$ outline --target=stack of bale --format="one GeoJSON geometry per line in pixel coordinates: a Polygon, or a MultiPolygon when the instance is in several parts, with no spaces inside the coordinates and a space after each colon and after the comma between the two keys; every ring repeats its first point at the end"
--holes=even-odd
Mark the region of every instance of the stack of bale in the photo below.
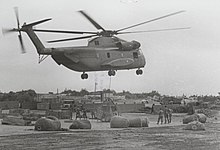
{"type": "Polygon", "coordinates": [[[35,130],[40,131],[57,131],[61,130],[61,123],[56,117],[52,116],[46,116],[48,117],[43,117],[37,120],[35,124],[35,130]]]}
{"type": "Polygon", "coordinates": [[[202,123],[205,123],[207,119],[207,117],[203,114],[192,114],[194,115],[190,115],[183,118],[183,124],[187,124],[194,121],[198,121],[202,123]]]}
{"type": "Polygon", "coordinates": [[[129,127],[148,127],[149,122],[147,118],[141,118],[143,119],[139,118],[133,118],[135,119],[131,119],[127,120],[129,121],[129,127]]]}
{"type": "Polygon", "coordinates": [[[197,113],[201,113],[205,115],[209,118],[211,118],[215,116],[213,115],[211,110],[209,109],[205,109],[204,108],[196,110],[197,113]]]}
{"type": "Polygon", "coordinates": [[[207,118],[204,114],[194,114],[189,116],[188,116],[184,118],[183,119],[183,124],[187,124],[184,129],[187,130],[195,130],[193,131],[200,130],[205,130],[205,126],[204,123],[206,122],[207,118]]]}
{"type": "Polygon", "coordinates": [[[70,126],[69,129],[91,129],[91,124],[89,120],[74,120],[70,126]]]}
{"type": "Polygon", "coordinates": [[[110,125],[111,128],[120,128],[135,127],[147,127],[149,126],[149,122],[147,118],[137,118],[129,119],[119,116],[115,116],[111,118],[110,125]]]}
{"type": "Polygon", "coordinates": [[[115,116],[111,118],[110,123],[110,128],[127,128],[129,126],[129,122],[128,119],[125,118],[120,116],[115,116]]]}
{"type": "Polygon", "coordinates": [[[205,130],[205,125],[202,123],[198,121],[195,121],[191,122],[184,127],[185,130],[193,130],[194,131],[205,130]]]}
{"type": "Polygon", "coordinates": [[[2,124],[9,125],[26,126],[31,125],[31,121],[27,120],[24,120],[22,116],[15,116],[7,115],[9,116],[4,116],[3,121],[2,119],[2,124]]]}

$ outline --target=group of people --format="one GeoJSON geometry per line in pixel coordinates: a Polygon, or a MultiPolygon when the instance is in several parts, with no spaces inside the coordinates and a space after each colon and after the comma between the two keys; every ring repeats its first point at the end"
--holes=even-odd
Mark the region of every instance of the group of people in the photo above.
{"type": "Polygon", "coordinates": [[[172,117],[172,109],[169,109],[166,105],[163,111],[162,107],[161,109],[160,107],[159,114],[157,123],[158,125],[161,121],[161,124],[163,124],[163,119],[164,117],[164,121],[165,125],[167,122],[168,124],[171,123],[172,117]]]}
{"type": "Polygon", "coordinates": [[[81,109],[79,108],[76,109],[76,115],[75,120],[77,120],[77,118],[82,119],[80,118],[87,119],[87,115],[86,110],[83,106],[81,109]]]}
{"type": "Polygon", "coordinates": [[[79,106],[73,103],[73,104],[70,105],[70,113],[71,113],[70,117],[71,121],[73,117],[73,112],[75,112],[75,119],[76,121],[79,117],[79,119],[84,118],[82,119],[87,119],[87,114],[86,110],[83,105],[79,106]]]}

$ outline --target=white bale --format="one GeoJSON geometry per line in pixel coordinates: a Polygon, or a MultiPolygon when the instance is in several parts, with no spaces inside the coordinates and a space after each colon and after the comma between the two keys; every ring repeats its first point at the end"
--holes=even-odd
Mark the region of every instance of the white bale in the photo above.
{"type": "Polygon", "coordinates": [[[2,124],[12,125],[23,126],[30,125],[31,123],[31,121],[28,121],[24,120],[22,116],[12,116],[8,115],[10,116],[5,116],[2,121],[2,124]]]}
{"type": "Polygon", "coordinates": [[[198,120],[198,116],[196,114],[192,114],[194,115],[187,116],[183,118],[183,124],[187,124],[194,121],[198,120]]]}
{"type": "Polygon", "coordinates": [[[192,114],[194,115],[187,116],[183,118],[183,124],[187,124],[194,121],[198,121],[202,123],[205,123],[207,119],[207,117],[203,114],[192,114]]]}
{"type": "Polygon", "coordinates": [[[199,122],[204,123],[206,122],[207,118],[205,114],[197,114],[199,121],[199,122]]]}
{"type": "Polygon", "coordinates": [[[198,121],[192,121],[194,122],[190,122],[190,123],[186,125],[184,129],[187,130],[191,130],[196,131],[205,130],[205,125],[202,123],[198,121]]]}
{"type": "Polygon", "coordinates": [[[127,128],[129,126],[129,122],[128,119],[125,118],[120,116],[113,116],[111,119],[110,124],[110,128],[127,128]]]}
{"type": "Polygon", "coordinates": [[[142,127],[142,120],[139,118],[135,118],[127,120],[129,121],[129,127],[142,127]]]}
{"type": "Polygon", "coordinates": [[[146,118],[135,118],[127,120],[129,121],[129,127],[148,127],[149,123],[148,119],[146,118]]]}
{"type": "Polygon", "coordinates": [[[60,121],[55,117],[53,116],[49,116],[47,117],[43,117],[37,120],[35,124],[35,130],[40,131],[56,131],[61,130],[61,125],[60,121]]]}
{"type": "Polygon", "coordinates": [[[91,129],[91,124],[89,120],[74,120],[70,126],[69,129],[91,129]]]}
{"type": "Polygon", "coordinates": [[[141,119],[142,123],[142,127],[149,127],[149,122],[148,118],[143,118],[141,119]]]}

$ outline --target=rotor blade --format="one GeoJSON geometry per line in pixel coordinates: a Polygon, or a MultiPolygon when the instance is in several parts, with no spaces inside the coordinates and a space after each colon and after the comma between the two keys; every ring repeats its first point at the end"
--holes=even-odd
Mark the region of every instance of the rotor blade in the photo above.
{"type": "Polygon", "coordinates": [[[20,24],[19,17],[18,7],[14,7],[15,14],[16,16],[17,24],[18,30],[20,28],[20,24]]]}
{"type": "Polygon", "coordinates": [[[56,40],[46,41],[49,43],[61,42],[65,41],[76,40],[90,38],[95,36],[97,35],[89,35],[91,36],[86,36],[73,38],[69,38],[65,39],[56,40]]]}
{"type": "Polygon", "coordinates": [[[27,24],[25,24],[21,27],[29,27],[27,26],[31,27],[36,26],[34,25],[40,24],[44,22],[52,20],[52,18],[48,18],[46,19],[45,19],[38,21],[27,24]]]}
{"type": "Polygon", "coordinates": [[[163,16],[150,20],[137,24],[130,26],[117,30],[117,32],[131,28],[142,25],[148,23],[158,20],[168,17],[174,15],[184,12],[186,11],[179,11],[174,13],[173,13],[163,16]]]}
{"type": "Polygon", "coordinates": [[[184,28],[176,28],[164,29],[150,30],[142,31],[138,31],[124,32],[119,32],[116,34],[124,34],[137,33],[151,32],[157,32],[166,31],[179,30],[190,29],[190,27],[186,27],[184,28]]]}
{"type": "Polygon", "coordinates": [[[104,31],[106,30],[102,27],[95,21],[87,14],[83,11],[81,11],[83,10],[79,11],[82,15],[90,21],[97,29],[100,29],[104,31]]]}
{"type": "Polygon", "coordinates": [[[98,32],[90,32],[84,31],[86,32],[82,31],[73,31],[59,30],[52,30],[38,29],[33,29],[33,31],[40,32],[44,32],[57,33],[61,33],[76,34],[94,34],[98,35],[98,32]]]}
{"type": "Polygon", "coordinates": [[[3,35],[14,32],[17,32],[19,30],[15,29],[2,28],[2,31],[3,35]]]}
{"type": "Polygon", "coordinates": [[[23,37],[19,34],[18,36],[21,47],[22,53],[25,53],[26,52],[24,46],[22,38],[23,37]]]}

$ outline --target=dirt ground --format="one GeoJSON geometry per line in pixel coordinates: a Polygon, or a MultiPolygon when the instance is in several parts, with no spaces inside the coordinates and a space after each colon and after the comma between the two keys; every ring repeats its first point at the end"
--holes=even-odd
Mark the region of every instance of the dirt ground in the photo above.
{"type": "MultiPolygon", "coordinates": [[[[161,150],[159,149],[168,150],[208,150],[220,150],[220,118],[216,118],[219,120],[209,119],[205,125],[207,130],[203,131],[195,131],[183,130],[184,125],[182,123],[183,114],[174,114],[173,123],[164,125],[156,125],[157,115],[141,114],[123,114],[121,115],[128,118],[139,117],[148,117],[150,121],[150,127],[144,128],[136,128],[114,129],[110,128],[109,123],[103,123],[95,120],[91,120],[92,126],[92,130],[76,130],[53,132],[41,132],[33,131],[33,127],[20,127],[12,126],[0,125],[0,149],[11,149],[18,150],[22,149],[26,150],[33,149],[63,149],[61,150],[70,149],[80,149],[93,150],[112,149],[116,150],[120,149],[133,150],[135,149],[140,150],[147,150],[145,149],[154,150],[161,150]]],[[[71,123],[65,123],[62,119],[62,128],[68,128],[71,123]]]]}

